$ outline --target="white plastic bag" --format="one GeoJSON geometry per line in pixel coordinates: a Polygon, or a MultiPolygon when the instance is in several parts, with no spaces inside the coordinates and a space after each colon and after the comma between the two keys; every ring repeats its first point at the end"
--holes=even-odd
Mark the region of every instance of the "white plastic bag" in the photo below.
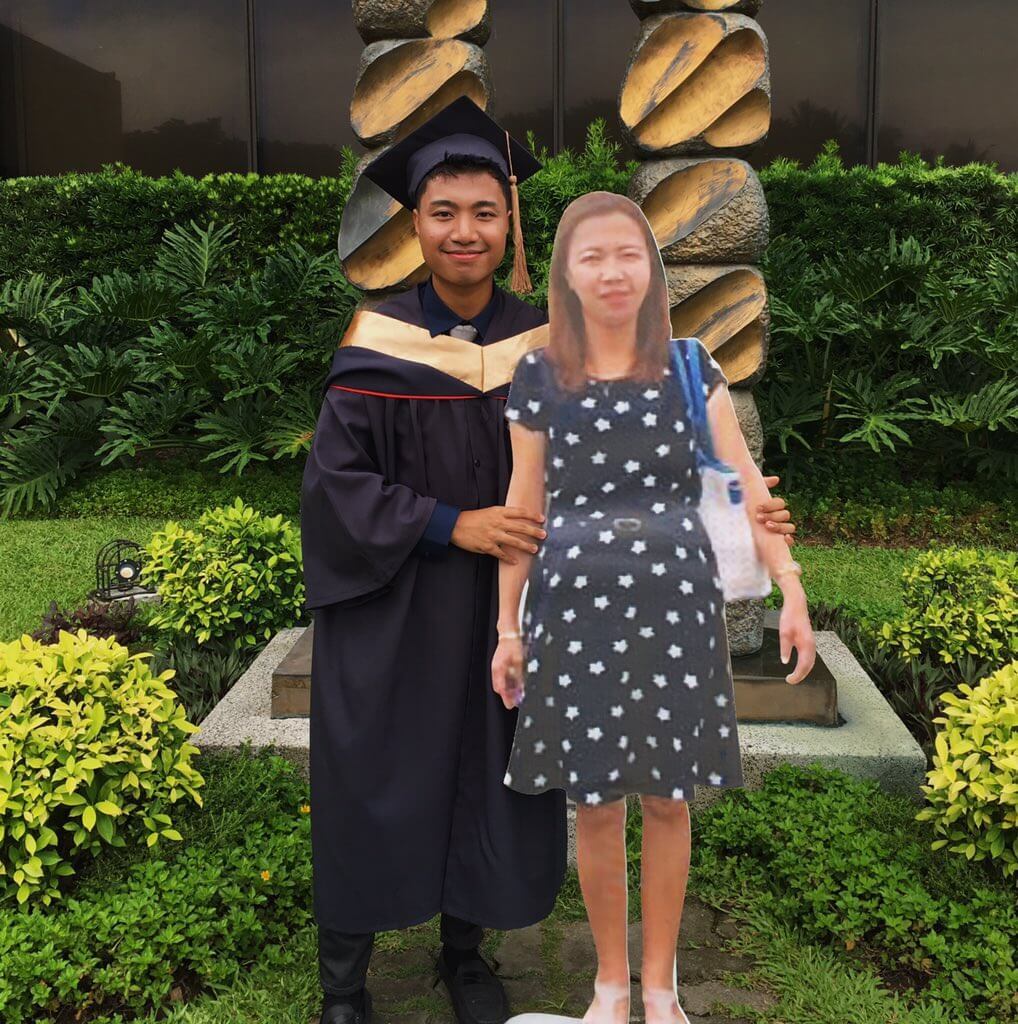
{"type": "Polygon", "coordinates": [[[740,476],[736,470],[715,458],[708,419],[696,339],[680,339],[672,341],[673,371],[680,380],[688,402],[696,439],[697,461],[701,477],[702,495],[698,510],[715,554],[723,597],[726,602],[766,597],[771,593],[772,582],[768,569],[758,554],[746,508],[740,476]]]}

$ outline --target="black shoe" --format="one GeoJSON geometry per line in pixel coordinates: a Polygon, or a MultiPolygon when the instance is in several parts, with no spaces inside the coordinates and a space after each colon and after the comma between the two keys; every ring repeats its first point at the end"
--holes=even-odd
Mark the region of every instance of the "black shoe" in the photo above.
{"type": "Polygon", "coordinates": [[[440,954],[437,963],[438,979],[445,983],[459,1024],[505,1024],[510,1015],[509,1003],[501,982],[479,954],[466,958],[454,968],[450,967],[444,956],[440,954]]]}
{"type": "Polygon", "coordinates": [[[359,1010],[349,1003],[335,1003],[323,1010],[319,1019],[319,1024],[373,1024],[372,1002],[370,993],[365,988],[363,998],[363,1009],[359,1010]]]}

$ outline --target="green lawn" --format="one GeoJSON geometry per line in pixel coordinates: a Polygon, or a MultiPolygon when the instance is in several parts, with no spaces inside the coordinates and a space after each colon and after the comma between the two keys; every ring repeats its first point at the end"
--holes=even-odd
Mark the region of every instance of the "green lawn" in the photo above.
{"type": "MultiPolygon", "coordinates": [[[[145,543],[154,531],[165,525],[165,518],[95,518],[0,520],[0,641],[13,639],[35,628],[52,599],[62,606],[82,601],[95,584],[95,557],[102,544],[120,538],[145,543]]],[[[844,606],[856,612],[885,618],[899,610],[901,571],[920,549],[883,548],[845,543],[822,547],[800,543],[793,545],[792,554],[804,567],[804,585],[811,601],[844,606]]],[[[183,519],[184,526],[194,525],[195,520],[183,519]]]]}
{"type": "Polygon", "coordinates": [[[8,641],[37,628],[52,599],[62,606],[83,601],[89,591],[95,588],[95,558],[101,546],[111,540],[124,539],[144,543],[166,523],[164,519],[136,518],[83,519],[0,520],[0,641],[8,641]]]}
{"type": "MultiPolygon", "coordinates": [[[[95,558],[100,546],[113,539],[126,539],[143,543],[167,521],[161,518],[79,518],[0,521],[0,640],[9,640],[35,628],[52,599],[62,606],[81,601],[95,585],[95,558]]],[[[810,599],[831,604],[842,603],[879,614],[895,611],[899,602],[901,571],[914,551],[845,545],[817,548],[798,543],[791,550],[804,567],[804,582],[810,599]]],[[[181,520],[186,525],[193,525],[194,520],[181,520]]]]}

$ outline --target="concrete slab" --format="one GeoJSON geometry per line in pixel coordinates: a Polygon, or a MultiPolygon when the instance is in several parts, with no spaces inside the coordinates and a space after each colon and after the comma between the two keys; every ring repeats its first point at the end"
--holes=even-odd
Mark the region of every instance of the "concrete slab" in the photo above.
{"type": "Polygon", "coordinates": [[[283,630],[272,639],[247,670],[200,724],[199,730],[189,740],[202,750],[238,749],[248,739],[256,750],[275,745],[279,754],[296,764],[306,776],[309,771],[309,750],[310,720],[306,718],[274,719],[270,718],[272,673],[304,631],[304,626],[283,630]]]}
{"type": "MultiPolygon", "coordinates": [[[[838,724],[837,693],[836,679],[819,652],[809,676],[792,688],[784,680],[789,668],[781,664],[777,613],[772,624],[768,624],[766,611],[761,617],[761,641],[754,652],[731,658],[738,722],[803,722],[815,725],[834,726],[838,724]]],[[[312,623],[272,673],[271,718],[285,718],[308,716],[310,706],[310,690],[314,641],[312,623]]],[[[740,605],[754,602],[735,602],[726,607],[726,612],[740,605]]],[[[730,650],[736,650],[729,631],[730,650]]]]}
{"type": "MultiPolygon", "coordinates": [[[[739,733],[746,788],[759,788],[766,773],[781,764],[808,765],[815,762],[856,776],[875,780],[884,790],[904,795],[921,804],[920,784],[925,780],[925,757],[922,750],[847,647],[833,631],[816,632],[817,649],[836,678],[840,724],[826,727],[803,723],[739,723],[739,733]]],[[[201,750],[235,749],[248,739],[256,750],[273,744],[279,753],[293,762],[306,774],[309,768],[309,718],[271,718],[272,674],[304,632],[304,626],[281,631],[200,725],[192,740],[201,750]]],[[[725,790],[698,785],[690,806],[700,809],[714,802],[725,790]]],[[[575,808],[569,804],[570,862],[575,864],[575,808]]],[[[769,625],[776,625],[776,611],[768,610],[769,625]]]]}

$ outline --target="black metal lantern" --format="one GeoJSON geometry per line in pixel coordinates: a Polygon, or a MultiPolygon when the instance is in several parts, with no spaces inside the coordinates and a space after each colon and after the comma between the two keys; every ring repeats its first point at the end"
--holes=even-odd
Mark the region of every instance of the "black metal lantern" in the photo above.
{"type": "Polygon", "coordinates": [[[100,549],[96,561],[96,589],[91,596],[100,600],[109,601],[119,598],[156,593],[154,589],[140,585],[140,578],[144,557],[144,549],[133,541],[118,539],[109,542],[100,549]]]}

